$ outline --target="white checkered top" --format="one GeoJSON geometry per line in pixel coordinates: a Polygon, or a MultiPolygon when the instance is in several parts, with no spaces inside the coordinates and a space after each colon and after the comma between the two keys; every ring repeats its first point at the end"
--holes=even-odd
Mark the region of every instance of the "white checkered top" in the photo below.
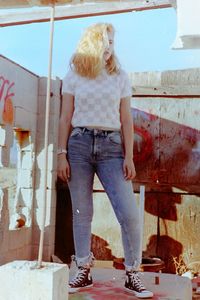
{"type": "Polygon", "coordinates": [[[132,92],[131,87],[127,73],[125,73],[122,69],[118,74],[110,75],[104,70],[96,79],[89,79],[85,77],[80,76],[74,70],[69,70],[63,80],[62,94],[67,93],[74,95],[74,104],[75,110],[72,119],[72,127],[84,127],[104,129],[119,130],[121,125],[120,122],[120,99],[131,96],[132,92]]]}

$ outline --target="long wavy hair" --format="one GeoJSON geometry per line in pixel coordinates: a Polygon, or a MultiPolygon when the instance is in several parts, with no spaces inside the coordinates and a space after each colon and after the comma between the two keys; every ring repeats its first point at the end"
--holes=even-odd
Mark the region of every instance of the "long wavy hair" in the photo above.
{"type": "Polygon", "coordinates": [[[105,68],[108,74],[113,74],[118,73],[119,69],[119,63],[113,51],[109,59],[105,63],[104,56],[105,49],[109,46],[108,31],[114,34],[114,28],[112,24],[106,23],[97,23],[87,28],[78,44],[77,48],[70,62],[71,68],[74,68],[77,73],[81,76],[86,77],[93,79],[97,77],[101,72],[105,68]]]}

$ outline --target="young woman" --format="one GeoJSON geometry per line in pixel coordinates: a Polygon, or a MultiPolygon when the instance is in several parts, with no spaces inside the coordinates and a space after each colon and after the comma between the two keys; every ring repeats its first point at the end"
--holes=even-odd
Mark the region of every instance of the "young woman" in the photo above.
{"type": "Polygon", "coordinates": [[[136,174],[133,159],[133,126],[130,108],[131,87],[127,75],[120,67],[114,53],[114,27],[110,24],[100,23],[89,27],[85,32],[71,60],[70,69],[63,81],[63,99],[59,130],[58,169],[58,176],[63,180],[68,181],[71,196],[73,212],[73,229],[75,248],[75,258],[78,269],[76,276],[69,284],[69,292],[74,292],[84,288],[92,286],[92,278],[90,272],[94,255],[90,252],[91,240],[91,225],[93,213],[93,203],[92,198],[94,174],[96,173],[106,191],[121,227],[122,238],[125,260],[126,276],[125,289],[140,298],[148,298],[153,296],[152,292],[146,290],[139,277],[138,270],[141,261],[140,248],[140,225],[138,211],[133,193],[132,180],[136,174]]]}

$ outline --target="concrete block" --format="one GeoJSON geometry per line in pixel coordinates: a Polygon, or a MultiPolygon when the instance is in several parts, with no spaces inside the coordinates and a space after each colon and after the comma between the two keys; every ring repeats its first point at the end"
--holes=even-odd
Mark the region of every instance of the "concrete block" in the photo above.
{"type": "Polygon", "coordinates": [[[34,152],[30,151],[22,151],[21,156],[21,168],[24,169],[30,169],[30,171],[33,167],[34,161],[34,152]]]}
{"type": "MultiPolygon", "coordinates": [[[[37,167],[40,169],[44,169],[45,156],[45,152],[43,151],[42,151],[39,153],[38,154],[36,159],[37,167]]],[[[53,168],[53,152],[49,152],[51,153],[48,153],[48,162],[47,160],[48,166],[48,170],[52,170],[53,168]]]]}
{"type": "MultiPolygon", "coordinates": [[[[47,207],[52,208],[56,208],[56,194],[55,190],[49,189],[47,191],[47,207]]],[[[34,208],[38,208],[42,207],[43,203],[43,192],[44,192],[42,188],[35,190],[35,197],[33,206],[34,208]]]]}
{"type": "Polygon", "coordinates": [[[10,158],[10,150],[9,148],[0,146],[0,167],[7,167],[9,166],[10,158]]]}
{"type": "MultiPolygon", "coordinates": [[[[55,241],[55,226],[49,226],[45,228],[44,237],[44,246],[51,246],[55,241]]],[[[34,241],[34,245],[39,245],[40,235],[41,232],[38,226],[33,226],[32,233],[32,241],[34,241]]]]}
{"type": "MultiPolygon", "coordinates": [[[[37,138],[36,140],[37,148],[36,152],[39,153],[40,151],[44,151],[44,133],[42,136],[41,132],[37,132],[37,138]]],[[[51,134],[49,135],[48,144],[48,153],[50,152],[54,152],[53,151],[55,147],[54,143],[53,134],[51,134]]]]}
{"type": "Polygon", "coordinates": [[[25,189],[27,188],[20,188],[21,194],[21,200],[20,205],[24,205],[23,206],[31,209],[32,208],[33,198],[33,190],[32,188],[28,189],[30,188],[25,189]]]}
{"type": "MultiPolygon", "coordinates": [[[[35,173],[35,187],[38,189],[43,188],[44,184],[44,170],[39,170],[41,169],[36,168],[35,173]]],[[[47,188],[50,189],[55,189],[55,183],[57,179],[57,171],[52,171],[46,170],[48,171],[47,176],[47,188]]]]}
{"type": "Polygon", "coordinates": [[[31,229],[26,227],[21,227],[23,228],[10,231],[12,230],[9,231],[9,244],[8,246],[10,250],[19,249],[24,246],[27,245],[30,241],[30,240],[32,233],[31,229]]]}
{"type": "MultiPolygon", "coordinates": [[[[46,213],[45,227],[46,226],[50,226],[50,225],[54,226],[55,224],[56,208],[52,208],[47,206],[46,213]]],[[[41,206],[40,207],[39,209],[34,209],[34,219],[33,224],[35,225],[36,223],[39,227],[42,223],[43,217],[43,210],[41,206]]]]}
{"type": "Polygon", "coordinates": [[[22,152],[23,151],[35,151],[36,131],[22,130],[18,129],[20,128],[15,128],[15,137],[19,146],[22,152]]]}
{"type": "MultiPolygon", "coordinates": [[[[32,249],[30,248],[33,246],[29,245],[27,245],[22,247],[18,249],[17,250],[17,256],[13,258],[15,259],[24,260],[30,260],[31,258],[31,253],[32,249]]],[[[11,260],[12,262],[12,259],[11,260]]]]}
{"type": "MultiPolygon", "coordinates": [[[[43,133],[43,138],[44,140],[45,126],[45,114],[38,114],[37,120],[38,124],[37,128],[37,132],[40,132],[40,135],[41,137],[43,133]]],[[[55,127],[54,120],[55,116],[54,114],[50,114],[50,117],[48,127],[48,131],[49,133],[53,133],[55,132],[54,127],[55,127]]]]}
{"type": "Polygon", "coordinates": [[[14,261],[0,267],[0,277],[1,287],[0,300],[55,300],[68,300],[68,285],[67,285],[69,273],[67,265],[58,264],[54,263],[48,263],[44,262],[42,268],[36,270],[35,266],[36,262],[32,261],[14,261]]]}
{"type": "Polygon", "coordinates": [[[31,113],[23,108],[19,107],[16,107],[15,111],[14,126],[14,127],[18,128],[22,128],[23,130],[36,131],[37,115],[36,113],[31,113]]]}
{"type": "Polygon", "coordinates": [[[38,94],[40,96],[44,96],[46,95],[47,87],[47,78],[45,77],[40,77],[39,79],[38,94]]]}
{"type": "Polygon", "coordinates": [[[57,76],[52,82],[52,89],[54,96],[60,96],[61,88],[61,81],[57,76]]]}
{"type": "Polygon", "coordinates": [[[172,71],[173,70],[162,72],[162,81],[161,79],[162,85],[189,85],[199,85],[200,83],[200,68],[194,68],[196,69],[191,68],[191,69],[180,70],[176,70],[172,71]]]}
{"type": "Polygon", "coordinates": [[[33,187],[33,171],[31,170],[25,170],[21,169],[20,171],[19,169],[18,176],[18,186],[19,186],[23,188],[27,188],[29,189],[33,187]]]}
{"type": "MultiPolygon", "coordinates": [[[[47,78],[45,77],[40,77],[39,80],[39,96],[46,96],[47,88],[47,78]]],[[[58,78],[55,79],[57,80],[52,80],[51,83],[51,91],[53,94],[54,95],[60,95],[61,80],[58,78]]]]}
{"type": "MultiPolygon", "coordinates": [[[[55,114],[58,110],[59,112],[60,102],[60,97],[58,96],[54,96],[50,98],[50,114],[51,116],[55,114]]],[[[45,116],[46,110],[46,95],[42,96],[38,96],[38,114],[41,115],[45,116]]]]}
{"type": "Polygon", "coordinates": [[[0,228],[0,254],[1,252],[0,258],[1,256],[3,253],[3,252],[7,253],[9,248],[9,231],[7,230],[3,230],[3,228],[0,228]]]}
{"type": "MultiPolygon", "coordinates": [[[[43,250],[43,261],[51,261],[51,258],[55,251],[55,244],[53,244],[50,246],[44,245],[43,250]]],[[[39,245],[35,243],[36,244],[32,245],[31,252],[31,259],[34,260],[38,259],[39,245]]]]}
{"type": "Polygon", "coordinates": [[[58,115],[58,119],[59,121],[60,111],[61,99],[60,94],[59,96],[55,96],[54,98],[55,104],[54,109],[54,113],[57,117],[58,115]]]}
{"type": "Polygon", "coordinates": [[[5,141],[6,143],[5,139],[6,141],[6,131],[5,126],[0,126],[0,146],[5,146],[5,141]]]}
{"type": "Polygon", "coordinates": [[[13,142],[13,136],[14,136],[12,127],[9,125],[0,125],[0,146],[7,146],[5,147],[10,148],[12,146],[13,142]]]}
{"type": "Polygon", "coordinates": [[[133,87],[138,86],[160,86],[161,84],[161,72],[135,72],[133,73],[129,73],[129,78],[131,83],[133,87]]]}

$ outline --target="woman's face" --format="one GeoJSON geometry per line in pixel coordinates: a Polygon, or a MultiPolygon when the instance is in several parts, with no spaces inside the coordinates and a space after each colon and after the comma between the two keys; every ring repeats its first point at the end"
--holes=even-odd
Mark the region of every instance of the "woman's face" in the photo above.
{"type": "Polygon", "coordinates": [[[107,33],[108,37],[108,44],[105,50],[104,54],[104,58],[105,62],[108,61],[108,60],[112,54],[114,50],[114,34],[113,32],[109,32],[107,33]]]}

